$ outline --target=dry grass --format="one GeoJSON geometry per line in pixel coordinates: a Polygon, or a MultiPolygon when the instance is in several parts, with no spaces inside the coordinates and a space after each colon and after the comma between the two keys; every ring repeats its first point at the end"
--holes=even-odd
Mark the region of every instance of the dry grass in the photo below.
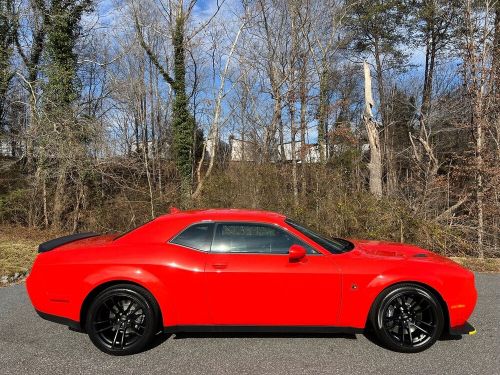
{"type": "Polygon", "coordinates": [[[37,248],[40,243],[57,236],[56,232],[48,231],[44,231],[16,226],[0,226],[0,276],[11,276],[17,273],[27,273],[30,269],[37,253],[37,248]]]}
{"type": "Polygon", "coordinates": [[[478,272],[500,272],[500,258],[484,258],[484,259],[464,257],[450,257],[455,261],[461,264],[465,267],[471,270],[478,272]]]}

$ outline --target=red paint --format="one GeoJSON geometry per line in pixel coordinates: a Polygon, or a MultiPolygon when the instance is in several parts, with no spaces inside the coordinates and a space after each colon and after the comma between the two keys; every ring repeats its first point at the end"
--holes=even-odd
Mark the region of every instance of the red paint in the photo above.
{"type": "Polygon", "coordinates": [[[284,325],[364,327],[373,301],[382,290],[395,283],[416,282],[426,285],[438,292],[447,307],[452,327],[462,325],[471,315],[477,299],[473,273],[448,259],[411,245],[373,241],[351,241],[356,245],[352,251],[333,255],[285,223],[285,216],[269,212],[241,210],[204,210],[175,212],[158,218],[121,237],[107,235],[76,241],[38,255],[27,281],[28,293],[35,308],[42,312],[70,319],[79,322],[82,305],[86,297],[97,287],[107,282],[126,281],[137,283],[150,291],[157,300],[162,312],[164,326],[229,324],[240,325],[284,325]],[[167,242],[189,225],[203,221],[242,221],[275,224],[287,230],[317,250],[319,254],[305,254],[301,246],[293,246],[289,255],[206,253],[167,242]]]}

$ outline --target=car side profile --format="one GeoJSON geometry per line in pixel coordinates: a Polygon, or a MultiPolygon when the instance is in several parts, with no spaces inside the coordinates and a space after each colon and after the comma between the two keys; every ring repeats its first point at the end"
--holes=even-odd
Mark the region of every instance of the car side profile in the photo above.
{"type": "Polygon", "coordinates": [[[415,246],[397,243],[326,238],[278,213],[259,211],[228,209],[181,211],[175,209],[169,214],[161,216],[123,235],[101,235],[86,233],[58,238],[42,244],[26,284],[31,303],[41,317],[87,333],[94,344],[104,352],[116,355],[132,354],[144,350],[158,332],[214,331],[287,332],[335,332],[356,333],[371,328],[382,345],[393,350],[403,352],[418,352],[430,347],[443,333],[458,334],[475,333],[474,329],[467,321],[474,309],[477,297],[473,273],[448,259],[415,246]]]}

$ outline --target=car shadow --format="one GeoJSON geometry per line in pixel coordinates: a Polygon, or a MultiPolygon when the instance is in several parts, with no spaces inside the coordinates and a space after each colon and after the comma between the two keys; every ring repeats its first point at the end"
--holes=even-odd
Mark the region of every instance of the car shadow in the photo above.
{"type": "Polygon", "coordinates": [[[210,338],[214,339],[229,338],[330,338],[354,340],[357,339],[355,334],[329,333],[264,333],[258,332],[260,333],[214,332],[185,332],[169,333],[159,332],[148,346],[140,352],[146,352],[159,346],[169,339],[180,340],[202,338],[210,338]]]}
{"type": "MultiPolygon", "coordinates": [[[[367,329],[363,332],[363,336],[372,343],[380,347],[385,348],[379,341],[376,336],[372,329],[367,329]]],[[[459,335],[452,335],[448,333],[443,333],[439,339],[437,340],[440,341],[448,341],[461,340],[463,336],[459,335]]]]}
{"type": "MultiPolygon", "coordinates": [[[[206,338],[218,339],[227,338],[310,338],[328,338],[337,339],[356,340],[357,338],[356,334],[340,333],[290,333],[260,332],[256,333],[248,332],[188,332],[166,333],[161,332],[157,334],[152,342],[144,351],[147,351],[153,349],[162,344],[169,339],[180,340],[206,338]]],[[[368,329],[361,334],[368,340],[377,346],[382,347],[376,337],[374,332],[368,329]]],[[[462,340],[462,335],[451,335],[445,332],[438,341],[447,341],[462,340]]]]}
{"type": "Polygon", "coordinates": [[[270,333],[262,332],[255,333],[249,332],[250,333],[234,332],[177,332],[172,339],[176,340],[180,340],[194,338],[266,338],[340,338],[352,340],[356,340],[356,334],[332,333],[282,333],[268,332],[270,333]]]}
{"type": "Polygon", "coordinates": [[[338,338],[352,340],[356,340],[356,334],[328,333],[264,333],[258,332],[260,333],[216,332],[187,332],[167,333],[159,332],[152,341],[142,352],[146,352],[159,346],[169,339],[182,340],[194,338],[211,338],[215,339],[226,338],[338,338]]]}
{"type": "Polygon", "coordinates": [[[173,335],[170,333],[166,333],[160,332],[156,334],[156,335],[152,341],[143,351],[144,352],[153,349],[162,344],[169,339],[173,335]]]}
{"type": "Polygon", "coordinates": [[[447,333],[443,333],[439,340],[440,341],[453,341],[462,340],[462,335],[454,335],[447,333]]]}

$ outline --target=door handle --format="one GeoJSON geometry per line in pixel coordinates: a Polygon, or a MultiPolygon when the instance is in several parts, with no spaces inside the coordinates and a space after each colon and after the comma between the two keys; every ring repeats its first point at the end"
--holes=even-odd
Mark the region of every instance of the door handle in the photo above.
{"type": "Polygon", "coordinates": [[[216,269],[223,269],[227,268],[227,264],[223,263],[215,263],[217,264],[213,264],[212,267],[216,269]]]}

